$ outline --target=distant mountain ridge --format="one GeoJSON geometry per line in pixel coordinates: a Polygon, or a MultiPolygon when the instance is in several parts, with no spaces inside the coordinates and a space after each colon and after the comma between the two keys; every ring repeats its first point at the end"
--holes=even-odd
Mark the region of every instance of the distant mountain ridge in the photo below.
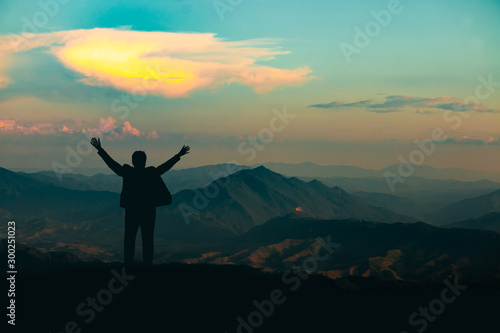
{"type": "Polygon", "coordinates": [[[253,168],[257,167],[261,165],[275,172],[291,177],[349,177],[347,178],[378,177],[383,176],[377,170],[367,169],[355,166],[341,165],[328,165],[324,166],[309,162],[300,163],[296,164],[267,162],[269,163],[265,163],[252,165],[253,168]]]}
{"type": "Polygon", "coordinates": [[[459,201],[459,202],[446,206],[427,216],[427,220],[438,225],[445,225],[469,219],[476,219],[486,214],[494,212],[500,212],[500,190],[498,190],[493,192],[480,196],[459,201]]]}
{"type": "MultiPolygon", "coordinates": [[[[399,165],[392,165],[380,170],[368,169],[355,166],[339,165],[319,165],[309,162],[296,164],[284,163],[266,163],[258,164],[265,166],[271,170],[282,174],[286,176],[305,177],[339,177],[354,178],[377,177],[384,177],[385,172],[389,171],[397,175],[399,165]]],[[[439,179],[443,180],[452,179],[460,181],[476,181],[485,179],[500,182],[500,172],[489,172],[456,168],[445,168],[441,169],[426,165],[415,166],[415,171],[411,177],[416,177],[432,179],[439,179]]]]}
{"type": "MultiPolygon", "coordinates": [[[[42,172],[31,173],[19,172],[20,175],[26,176],[45,183],[70,189],[79,190],[108,191],[118,193],[122,190],[122,179],[114,173],[108,174],[100,173],[89,176],[78,174],[70,173],[64,174],[61,182],[53,171],[40,171],[42,172]]],[[[186,169],[180,169],[168,170],[162,177],[172,194],[185,189],[191,189],[202,188],[217,179],[228,175],[228,170],[234,170],[247,169],[250,167],[244,166],[239,166],[232,164],[221,164],[217,165],[210,165],[186,169]]]]}
{"type": "Polygon", "coordinates": [[[500,212],[492,212],[475,219],[470,219],[446,225],[446,227],[453,228],[459,228],[476,229],[489,230],[494,231],[500,233],[500,212]]]}
{"type": "Polygon", "coordinates": [[[98,217],[113,207],[118,196],[117,194],[104,191],[84,191],[72,190],[49,184],[33,179],[30,177],[18,174],[0,167],[0,208],[7,212],[16,220],[21,220],[31,217],[39,217],[70,218],[80,220],[98,217]]]}
{"type": "MultiPolygon", "coordinates": [[[[309,162],[294,164],[269,162],[249,166],[239,165],[238,169],[248,169],[257,167],[261,165],[273,171],[289,177],[330,178],[334,177],[355,178],[384,178],[384,173],[388,171],[397,174],[398,165],[394,165],[378,170],[346,165],[320,165],[309,162]]],[[[181,169],[174,169],[165,174],[163,178],[171,187],[174,193],[183,189],[193,189],[203,187],[215,179],[209,176],[209,171],[221,178],[223,172],[234,166],[230,164],[220,164],[181,169]]],[[[79,173],[63,174],[63,183],[54,184],[72,189],[89,190],[105,190],[115,192],[120,191],[120,181],[107,169],[93,169],[92,174],[88,174],[88,170],[80,169],[79,173]]],[[[473,181],[486,180],[500,182],[500,172],[487,172],[455,168],[448,168],[440,169],[425,165],[415,167],[415,171],[411,177],[441,180],[453,179],[459,181],[473,181]]],[[[60,182],[53,171],[25,172],[18,172],[46,182],[60,182]]]]}
{"type": "MultiPolygon", "coordinates": [[[[500,189],[500,183],[485,180],[469,182],[465,182],[453,180],[444,180],[413,177],[407,178],[404,183],[399,183],[394,194],[390,189],[385,179],[378,177],[356,178],[335,177],[331,178],[317,178],[322,182],[328,186],[338,186],[344,189],[348,192],[359,197],[373,205],[390,209],[400,214],[412,216],[425,221],[430,221],[425,218],[435,211],[444,207],[465,199],[468,199],[487,194],[500,189]]],[[[311,177],[301,178],[302,179],[308,181],[311,177]]]]}

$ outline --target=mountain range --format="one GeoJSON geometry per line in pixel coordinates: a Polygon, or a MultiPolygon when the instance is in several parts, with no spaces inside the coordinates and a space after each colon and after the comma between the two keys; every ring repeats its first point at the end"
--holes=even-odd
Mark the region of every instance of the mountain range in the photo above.
{"type": "MultiPolygon", "coordinates": [[[[53,171],[41,171],[33,173],[19,172],[18,174],[29,177],[42,182],[70,189],[81,190],[108,191],[118,193],[121,191],[122,183],[122,179],[115,174],[103,173],[99,173],[91,175],[85,175],[72,173],[62,174],[62,182],[53,171]]],[[[210,165],[186,169],[174,169],[162,175],[162,179],[167,183],[171,192],[175,193],[181,190],[202,188],[218,178],[226,176],[233,170],[248,169],[251,167],[233,165],[235,164],[221,164],[217,165],[210,165]]]]}
{"type": "MultiPolygon", "coordinates": [[[[184,169],[172,169],[162,177],[169,185],[172,192],[174,193],[184,189],[194,189],[203,187],[219,177],[227,176],[228,170],[235,169],[251,169],[262,165],[270,170],[288,177],[293,177],[315,179],[341,178],[352,179],[374,178],[381,182],[376,189],[356,189],[356,191],[381,192],[389,193],[389,187],[385,181],[385,172],[389,171],[397,174],[397,165],[390,166],[381,170],[367,169],[355,166],[339,165],[328,165],[324,166],[308,162],[299,164],[281,163],[266,163],[249,166],[226,164],[210,165],[184,169]]],[[[62,183],[53,171],[23,172],[18,173],[40,180],[71,189],[90,190],[103,190],[115,192],[120,192],[121,181],[108,169],[92,169],[90,175],[86,169],[79,169],[80,174],[71,173],[62,175],[62,183]]],[[[500,173],[453,168],[440,169],[423,165],[417,167],[412,176],[406,179],[405,184],[410,180],[415,179],[411,186],[423,180],[453,180],[461,182],[471,182],[485,180],[493,182],[500,182],[500,173]]],[[[406,186],[400,183],[398,189],[406,186]]],[[[352,189],[345,188],[348,192],[352,189]]]]}
{"type": "Polygon", "coordinates": [[[500,212],[492,212],[477,218],[470,219],[446,225],[445,227],[452,228],[480,229],[494,231],[500,233],[500,212]]]}
{"type": "MultiPolygon", "coordinates": [[[[387,209],[372,206],[338,188],[330,188],[318,181],[305,182],[295,178],[287,178],[262,167],[242,170],[230,176],[222,178],[201,189],[180,191],[174,197],[172,206],[157,208],[156,241],[159,251],[179,250],[219,243],[233,238],[270,219],[295,212],[302,215],[317,218],[352,218],[386,222],[415,222],[413,218],[397,214],[387,209]],[[201,207],[196,204],[197,197],[205,197],[206,205],[201,207]],[[183,216],[183,207],[190,207],[195,213],[183,216]],[[203,193],[219,192],[210,199],[203,193]]],[[[5,217],[15,219],[19,228],[18,237],[48,250],[67,249],[84,256],[111,259],[121,252],[123,229],[123,210],[118,207],[119,197],[117,193],[102,191],[83,191],[64,188],[0,168],[0,207],[5,217]]],[[[4,223],[0,232],[5,232],[4,223]]]]}
{"type": "Polygon", "coordinates": [[[459,221],[479,218],[484,215],[494,212],[500,212],[500,190],[499,190],[473,198],[465,199],[444,207],[427,216],[427,220],[438,225],[444,225],[459,221]]]}
{"type": "MultiPolygon", "coordinates": [[[[328,186],[338,186],[372,204],[378,206],[390,209],[400,214],[412,216],[421,220],[428,221],[426,218],[432,213],[439,209],[455,203],[461,200],[468,199],[488,194],[500,189],[500,184],[487,180],[474,181],[466,182],[454,180],[444,180],[413,177],[406,178],[404,183],[398,183],[395,192],[391,192],[389,187],[385,178],[374,177],[360,178],[335,178],[317,178],[322,182],[328,186]]],[[[301,177],[302,180],[309,181],[311,177],[301,177]]]]}
{"type": "MultiPolygon", "coordinates": [[[[376,177],[384,178],[386,172],[391,172],[398,175],[398,165],[392,165],[380,170],[368,169],[355,166],[339,165],[329,165],[323,166],[308,162],[296,164],[284,163],[265,163],[251,166],[253,167],[262,165],[271,170],[290,177],[320,177],[324,178],[337,177],[355,178],[376,177]]],[[[459,168],[436,168],[426,165],[421,165],[416,167],[412,177],[445,180],[452,179],[460,181],[475,181],[487,179],[493,181],[500,182],[500,173],[496,172],[488,172],[475,170],[471,170],[459,168]]]]}
{"type": "MultiPolygon", "coordinates": [[[[500,183],[485,179],[470,181],[462,181],[454,179],[439,179],[448,178],[456,174],[477,176],[456,177],[466,179],[473,179],[489,175],[461,169],[447,170],[421,166],[430,178],[425,178],[414,176],[405,178],[403,183],[398,183],[393,193],[381,173],[375,173],[371,170],[348,166],[321,166],[311,163],[292,164],[280,163],[265,163],[266,168],[290,177],[296,177],[307,182],[317,179],[329,187],[338,187],[362,199],[372,205],[392,210],[401,215],[411,216],[417,219],[425,220],[437,210],[462,200],[484,195],[500,189],[500,183]]],[[[171,170],[162,176],[164,180],[173,194],[186,189],[202,189],[217,179],[225,177],[237,170],[249,169],[251,167],[226,164],[222,164],[194,168],[177,170],[171,170]]],[[[121,192],[122,180],[115,174],[98,174],[91,176],[85,176],[77,174],[65,174],[61,183],[54,173],[46,171],[34,173],[18,173],[47,184],[70,189],[88,191],[107,191],[117,193],[121,192]]]]}
{"type": "MultiPolygon", "coordinates": [[[[345,244],[352,242],[351,249],[339,262],[345,261],[339,266],[324,267],[322,273],[332,278],[353,275],[377,276],[386,279],[403,279],[440,278],[454,266],[456,274],[468,274],[471,266],[478,272],[496,269],[479,260],[498,249],[489,246],[497,233],[474,231],[474,242],[486,245],[477,253],[464,236],[473,231],[454,228],[483,229],[497,231],[496,215],[485,215],[499,210],[495,204],[499,193],[495,189],[496,183],[488,181],[469,182],[409,179],[405,184],[408,196],[362,191],[351,193],[338,186],[330,187],[315,179],[306,181],[293,177],[289,178],[261,166],[253,169],[244,169],[213,181],[203,187],[177,191],[172,206],[157,208],[156,239],[157,261],[164,262],[184,260],[194,262],[246,264],[272,271],[282,270],[301,257],[315,245],[315,239],[306,235],[313,234],[326,237],[326,232],[346,235],[337,242],[345,244]],[[442,199],[436,211],[428,208],[433,197],[439,198],[439,186],[444,196],[451,192],[466,196],[479,192],[485,194],[447,205],[448,199],[442,199]],[[424,196],[426,185],[428,189],[429,202],[416,201],[417,194],[424,196]],[[447,227],[444,229],[417,222],[420,216],[426,217],[424,221],[447,227]],[[426,235],[430,238],[420,237],[411,242],[411,235],[426,235]],[[445,249],[432,247],[440,242],[446,245],[445,249]],[[277,218],[282,229],[274,229],[277,218]],[[373,243],[371,237],[378,240],[378,245],[373,243]],[[461,246],[455,239],[462,240],[461,246]]],[[[97,259],[107,261],[122,260],[123,210],[118,207],[119,194],[111,191],[79,190],[61,187],[51,179],[0,169],[0,219],[17,221],[19,240],[48,251],[68,251],[85,259],[97,259]]],[[[221,174],[226,166],[222,165],[210,170],[221,174]]],[[[6,235],[6,222],[0,226],[0,233],[6,235]]],[[[344,185],[361,184],[361,179],[354,179],[353,184],[345,181],[344,185]]],[[[82,185],[88,177],[77,179],[82,185]]],[[[199,183],[208,179],[199,175],[199,183]]],[[[367,177],[368,184],[376,178],[367,177]]]]}

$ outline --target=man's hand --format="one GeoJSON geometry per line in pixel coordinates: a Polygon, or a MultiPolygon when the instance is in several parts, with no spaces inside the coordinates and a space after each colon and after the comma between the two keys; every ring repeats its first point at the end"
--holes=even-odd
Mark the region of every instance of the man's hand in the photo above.
{"type": "Polygon", "coordinates": [[[180,157],[189,153],[190,148],[189,146],[185,146],[185,144],[177,155],[180,157]]]}
{"type": "Polygon", "coordinates": [[[100,138],[96,139],[97,138],[92,138],[90,142],[91,142],[91,143],[97,150],[101,150],[102,149],[101,145],[100,138]]]}

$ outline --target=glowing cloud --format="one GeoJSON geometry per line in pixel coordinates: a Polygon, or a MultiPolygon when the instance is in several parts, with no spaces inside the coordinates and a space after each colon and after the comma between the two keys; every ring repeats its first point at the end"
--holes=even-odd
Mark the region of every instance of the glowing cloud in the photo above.
{"type": "Polygon", "coordinates": [[[129,134],[135,136],[141,136],[141,131],[137,129],[132,127],[130,123],[131,122],[126,121],[123,125],[123,133],[125,134],[129,134]]]}
{"type": "MultiPolygon", "coordinates": [[[[95,86],[110,86],[135,94],[155,94],[170,97],[180,97],[187,96],[194,91],[204,89],[212,89],[225,84],[238,83],[252,87],[258,93],[267,92],[279,86],[301,85],[312,78],[307,76],[311,71],[308,67],[289,70],[257,65],[256,62],[270,60],[277,55],[289,53],[276,48],[263,46],[275,44],[272,40],[265,39],[231,42],[216,38],[215,34],[201,33],[184,33],[148,32],[108,29],[93,29],[67,31],[45,34],[36,34],[25,40],[14,49],[8,37],[0,35],[0,59],[15,51],[24,51],[42,46],[46,47],[68,68],[83,75],[82,82],[95,86]]],[[[8,78],[0,76],[0,88],[8,84],[8,78]]]]}
{"type": "Polygon", "coordinates": [[[20,133],[26,135],[40,134],[41,135],[57,134],[57,130],[55,128],[53,124],[45,122],[46,123],[27,124],[14,120],[0,120],[0,134],[3,133],[9,134],[16,133],[20,133]]]}
{"type": "Polygon", "coordinates": [[[11,131],[16,129],[16,122],[13,120],[0,120],[0,130],[5,131],[11,131]]]}
{"type": "Polygon", "coordinates": [[[71,133],[69,134],[73,133],[73,131],[69,129],[65,124],[60,131],[64,133],[71,133]]]}
{"type": "MultiPolygon", "coordinates": [[[[160,136],[156,131],[144,132],[132,126],[129,121],[124,122],[121,126],[117,126],[117,121],[111,117],[106,118],[100,118],[99,123],[99,128],[71,128],[66,125],[61,126],[60,122],[33,122],[29,120],[24,120],[6,119],[0,120],[0,134],[8,135],[12,134],[35,135],[52,135],[56,136],[72,134],[83,133],[89,136],[95,136],[100,137],[104,133],[111,139],[123,140],[126,136],[140,137],[144,137],[149,140],[157,140],[160,136]]],[[[66,120],[64,121],[68,123],[71,121],[75,126],[81,125],[81,120],[77,119],[66,120]]]]}
{"type": "Polygon", "coordinates": [[[121,126],[117,126],[117,121],[111,117],[106,118],[100,118],[99,124],[99,128],[89,129],[83,129],[82,132],[88,133],[92,136],[101,136],[103,132],[110,136],[108,137],[111,139],[123,140],[126,136],[145,137],[148,139],[158,139],[159,137],[158,133],[154,131],[146,133],[132,126],[129,121],[125,121],[121,126]]]}
{"type": "Polygon", "coordinates": [[[100,118],[100,128],[103,132],[107,132],[115,128],[116,120],[109,116],[108,118],[100,118]]]}
{"type": "Polygon", "coordinates": [[[146,138],[149,140],[154,140],[159,139],[159,134],[155,131],[151,131],[153,132],[149,132],[146,138]]]}

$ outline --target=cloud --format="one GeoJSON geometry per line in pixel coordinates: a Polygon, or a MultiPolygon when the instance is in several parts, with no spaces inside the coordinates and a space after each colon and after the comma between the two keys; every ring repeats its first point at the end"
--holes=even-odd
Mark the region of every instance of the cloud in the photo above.
{"type": "Polygon", "coordinates": [[[16,129],[16,124],[14,120],[0,120],[0,130],[5,131],[10,131],[16,129]]]}
{"type": "MultiPolygon", "coordinates": [[[[14,48],[11,36],[0,36],[0,60],[15,52],[21,52],[42,47],[54,56],[68,68],[82,75],[81,82],[91,86],[108,86],[131,93],[162,95],[166,97],[185,97],[195,91],[206,89],[212,90],[222,85],[234,83],[250,86],[258,93],[267,92],[281,86],[302,85],[312,78],[307,76],[312,71],[308,68],[283,69],[260,65],[256,63],[271,60],[276,56],[290,53],[275,47],[276,41],[268,39],[237,41],[226,41],[210,33],[186,33],[152,32],[111,29],[92,29],[64,31],[44,34],[31,34],[14,48]]],[[[8,84],[9,78],[1,76],[8,66],[0,65],[0,88],[8,84]]]]}
{"type": "Polygon", "coordinates": [[[66,125],[63,125],[62,129],[60,131],[64,133],[71,133],[69,134],[73,133],[73,131],[69,129],[66,125]]]}
{"type": "Polygon", "coordinates": [[[108,118],[100,118],[99,125],[100,125],[100,129],[104,132],[107,132],[115,128],[116,120],[109,116],[108,118]]]}
{"type": "Polygon", "coordinates": [[[495,109],[489,108],[481,104],[475,105],[466,105],[466,103],[462,101],[461,101],[453,103],[435,104],[433,107],[444,110],[448,110],[457,112],[474,111],[482,113],[496,113],[500,112],[500,109],[496,108],[495,109]]]}
{"type": "Polygon", "coordinates": [[[132,126],[128,120],[118,127],[116,120],[111,117],[106,118],[100,118],[98,128],[81,128],[82,122],[78,119],[64,119],[65,125],[60,122],[35,122],[28,120],[22,120],[8,119],[0,120],[0,134],[45,135],[59,136],[63,135],[83,133],[89,136],[96,136],[109,135],[110,139],[122,140],[129,136],[138,137],[143,137],[149,140],[154,140],[160,137],[156,131],[144,132],[132,126]]]}
{"type": "Polygon", "coordinates": [[[53,124],[47,122],[39,123],[24,123],[14,120],[0,120],[0,133],[4,133],[8,134],[15,133],[20,133],[26,135],[38,134],[43,135],[53,134],[57,134],[57,130],[53,124]]]}
{"type": "Polygon", "coordinates": [[[422,110],[424,109],[420,108],[415,111],[416,114],[425,115],[430,115],[435,113],[435,112],[427,110],[422,110]]]}
{"type": "Polygon", "coordinates": [[[500,112],[500,109],[492,109],[480,104],[476,105],[467,105],[465,102],[453,97],[444,96],[440,97],[429,97],[427,98],[415,97],[404,95],[392,95],[385,97],[384,101],[380,103],[376,103],[372,100],[362,100],[355,102],[347,103],[336,101],[326,104],[318,104],[307,106],[310,107],[328,109],[350,108],[354,107],[363,108],[368,111],[378,113],[388,113],[401,111],[405,108],[415,108],[417,109],[415,113],[422,114],[430,114],[434,112],[424,110],[424,108],[428,109],[449,110],[459,112],[471,111],[492,113],[500,112]]]}
{"type": "Polygon", "coordinates": [[[133,127],[129,121],[125,121],[121,126],[117,126],[117,121],[111,117],[106,118],[100,118],[99,128],[94,128],[81,130],[84,132],[90,133],[91,136],[101,136],[103,133],[109,136],[111,139],[122,140],[129,136],[138,137],[144,137],[148,139],[157,139],[160,137],[156,131],[148,132],[144,132],[138,129],[133,127]]]}
{"type": "Polygon", "coordinates": [[[442,144],[446,144],[467,145],[473,145],[477,146],[490,145],[500,145],[500,142],[498,137],[490,137],[486,139],[474,139],[467,136],[463,136],[459,138],[449,138],[445,140],[442,144]]]}
{"type": "Polygon", "coordinates": [[[130,122],[126,120],[120,128],[115,128],[110,132],[110,136],[113,138],[118,139],[123,139],[127,136],[134,136],[138,137],[145,136],[145,134],[139,130],[131,126],[130,122]]]}
{"type": "Polygon", "coordinates": [[[330,103],[324,104],[318,104],[310,105],[307,107],[312,108],[310,107],[316,108],[331,109],[340,107],[345,103],[339,102],[335,102],[335,101],[330,103]]]}
{"type": "Polygon", "coordinates": [[[356,102],[352,103],[336,102],[335,101],[327,104],[318,104],[307,106],[309,107],[322,108],[327,109],[345,107],[363,107],[368,106],[371,100],[363,100],[356,102]]]}
{"type": "Polygon", "coordinates": [[[390,113],[399,112],[402,110],[395,108],[389,108],[385,109],[369,109],[370,112],[377,113],[390,113]]]}
{"type": "Polygon", "coordinates": [[[131,126],[129,121],[125,121],[127,122],[124,122],[122,131],[123,131],[124,134],[129,134],[135,136],[141,136],[141,131],[137,130],[139,129],[134,128],[131,126]]]}
{"type": "Polygon", "coordinates": [[[146,137],[149,140],[154,140],[159,139],[159,134],[155,131],[151,131],[153,132],[149,132],[146,137]]]}

